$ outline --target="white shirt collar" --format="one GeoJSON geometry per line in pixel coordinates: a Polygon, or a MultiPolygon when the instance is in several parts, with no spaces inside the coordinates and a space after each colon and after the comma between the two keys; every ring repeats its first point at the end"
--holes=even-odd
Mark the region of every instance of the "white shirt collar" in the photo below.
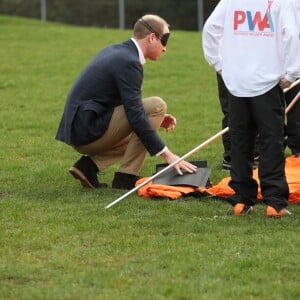
{"type": "Polygon", "coordinates": [[[144,65],[146,62],[144,55],[139,45],[135,39],[133,38],[130,39],[134,42],[134,43],[136,46],[138,50],[139,58],[141,64],[144,65]]]}

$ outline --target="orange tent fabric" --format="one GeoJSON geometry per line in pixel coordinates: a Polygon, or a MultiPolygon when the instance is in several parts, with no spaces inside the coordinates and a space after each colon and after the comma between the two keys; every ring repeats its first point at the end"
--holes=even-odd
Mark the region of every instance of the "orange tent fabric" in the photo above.
{"type": "MultiPolygon", "coordinates": [[[[286,163],[285,168],[287,181],[289,186],[289,203],[300,203],[300,156],[296,157],[294,156],[290,156],[286,158],[286,163]]],[[[201,192],[206,192],[211,195],[223,198],[232,195],[234,192],[228,185],[230,177],[226,177],[220,181],[217,185],[215,185],[210,188],[206,189],[200,189],[201,192]]],[[[256,168],[253,172],[253,176],[257,181],[259,183],[258,175],[258,171],[256,168]]],[[[258,194],[258,199],[262,199],[260,188],[259,187],[258,194]]]]}
{"type": "MultiPolygon", "coordinates": [[[[138,190],[138,195],[148,198],[157,197],[165,197],[170,199],[175,200],[181,197],[189,194],[195,192],[195,188],[191,187],[181,186],[172,186],[153,184],[150,182],[138,190]]],[[[297,157],[291,156],[286,158],[286,167],[285,165],[287,181],[289,186],[290,193],[289,196],[289,203],[300,203],[300,156],[297,157]]],[[[217,184],[209,188],[200,188],[197,190],[205,195],[209,194],[210,195],[222,198],[232,195],[234,192],[228,185],[230,177],[226,177],[217,184]]],[[[259,182],[258,175],[258,171],[256,168],[253,172],[254,178],[259,182]]],[[[142,178],[136,182],[136,186],[142,183],[142,182],[148,178],[142,178]]],[[[262,199],[260,188],[259,187],[258,194],[258,199],[262,199]]]]}
{"type": "MultiPolygon", "coordinates": [[[[152,184],[152,182],[149,182],[149,183],[145,185],[138,190],[138,195],[141,196],[148,198],[157,197],[163,197],[168,198],[172,200],[175,200],[179,198],[184,195],[186,195],[195,191],[195,187],[179,186],[173,186],[158,184],[152,184]]],[[[136,183],[136,186],[140,184],[148,178],[146,177],[147,178],[143,178],[139,179],[136,183]]]]}

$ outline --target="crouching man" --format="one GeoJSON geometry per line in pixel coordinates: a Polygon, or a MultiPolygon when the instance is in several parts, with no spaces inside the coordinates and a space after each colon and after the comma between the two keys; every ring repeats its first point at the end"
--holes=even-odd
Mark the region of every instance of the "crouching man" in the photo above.
{"type": "MultiPolygon", "coordinates": [[[[143,65],[147,59],[157,60],[161,53],[166,51],[167,42],[170,34],[167,22],[157,15],[145,15],[135,23],[132,38],[122,43],[109,46],[100,51],[78,77],[68,96],[63,115],[57,132],[56,139],[64,142],[83,155],[69,170],[72,176],[80,181],[83,186],[91,188],[98,188],[107,187],[106,183],[98,181],[98,172],[121,160],[119,170],[115,174],[112,183],[112,188],[125,189],[133,188],[143,165],[147,152],[151,155],[162,156],[167,163],[171,164],[180,157],[170,151],[158,135],[157,130],[161,127],[169,131],[173,130],[176,125],[175,117],[166,113],[167,105],[161,98],[156,96],[142,99],[141,90],[143,79],[143,65]]],[[[173,166],[180,175],[184,171],[191,173],[196,172],[196,167],[185,160],[173,166]]]]}

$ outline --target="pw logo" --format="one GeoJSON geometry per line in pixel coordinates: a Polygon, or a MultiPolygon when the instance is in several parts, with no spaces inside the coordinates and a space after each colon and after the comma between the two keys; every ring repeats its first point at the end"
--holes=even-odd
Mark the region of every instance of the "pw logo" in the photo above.
{"type": "Polygon", "coordinates": [[[237,31],[243,30],[244,31],[254,31],[255,29],[261,32],[267,31],[272,32],[274,32],[274,27],[271,15],[269,9],[268,9],[266,13],[262,13],[258,11],[253,14],[251,11],[235,11],[234,14],[234,30],[237,31]]]}

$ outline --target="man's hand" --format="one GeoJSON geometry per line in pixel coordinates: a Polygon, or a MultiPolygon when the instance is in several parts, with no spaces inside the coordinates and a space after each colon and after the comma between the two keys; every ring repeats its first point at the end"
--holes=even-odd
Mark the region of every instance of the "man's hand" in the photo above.
{"type": "Polygon", "coordinates": [[[167,132],[174,130],[176,126],[176,118],[170,114],[166,114],[163,121],[162,122],[160,126],[160,127],[165,128],[167,132]]]}
{"type": "MultiPolygon", "coordinates": [[[[182,160],[182,161],[175,165],[174,167],[179,175],[183,175],[183,172],[181,171],[185,171],[189,173],[195,173],[198,167],[184,160],[182,160]]],[[[180,158],[169,150],[164,151],[161,155],[166,161],[169,164],[173,163],[180,158]]]]}

